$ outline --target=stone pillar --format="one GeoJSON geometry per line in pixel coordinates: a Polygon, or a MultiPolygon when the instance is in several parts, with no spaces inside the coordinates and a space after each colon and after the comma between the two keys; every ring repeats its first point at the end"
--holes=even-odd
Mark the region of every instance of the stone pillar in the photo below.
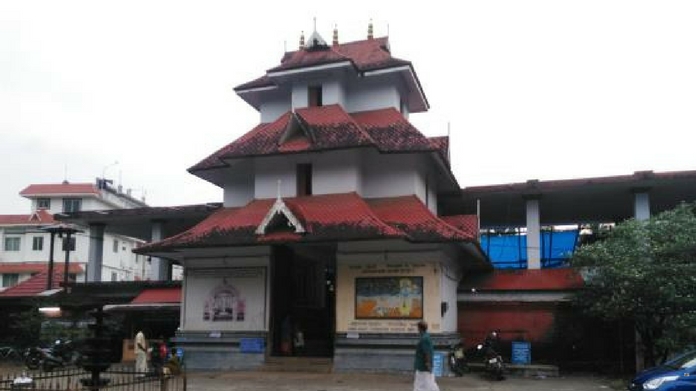
{"type": "MultiPolygon", "coordinates": [[[[157,281],[165,281],[169,279],[170,262],[164,259],[156,257],[151,257],[151,274],[150,279],[157,281]]],[[[151,242],[155,242],[163,239],[162,230],[162,222],[158,221],[153,221],[152,223],[151,242]]]]}
{"type": "Polygon", "coordinates": [[[528,269],[541,269],[541,234],[539,197],[526,197],[526,218],[527,240],[527,249],[528,269]]]}
{"type": "Polygon", "coordinates": [[[103,224],[89,224],[89,231],[90,238],[89,247],[89,253],[87,271],[87,282],[102,282],[102,276],[103,254],[103,249],[105,225],[103,224]]]}

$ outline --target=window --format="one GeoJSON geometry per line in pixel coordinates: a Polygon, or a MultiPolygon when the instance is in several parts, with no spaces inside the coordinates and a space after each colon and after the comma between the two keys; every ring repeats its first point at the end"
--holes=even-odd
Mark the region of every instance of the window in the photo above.
{"type": "Polygon", "coordinates": [[[310,86],[308,89],[308,107],[314,107],[323,106],[322,88],[320,84],[319,86],[310,86]]]}
{"type": "Polygon", "coordinates": [[[18,283],[19,275],[19,274],[14,273],[10,273],[8,274],[3,274],[2,279],[2,286],[6,288],[9,287],[16,285],[18,283]]]}
{"type": "Polygon", "coordinates": [[[79,198],[64,198],[63,201],[63,212],[66,213],[79,212],[81,209],[81,199],[79,198]]]}
{"type": "Polygon", "coordinates": [[[116,253],[118,252],[118,248],[119,244],[118,240],[114,239],[113,242],[113,252],[116,253]]]}
{"type": "Polygon", "coordinates": [[[312,195],[312,164],[298,164],[296,169],[297,191],[297,196],[303,196],[312,195]]]}
{"type": "Polygon", "coordinates": [[[20,251],[20,247],[21,239],[20,237],[6,237],[4,243],[4,250],[7,251],[20,251]]]}
{"type": "Polygon", "coordinates": [[[111,281],[113,282],[118,280],[117,277],[117,272],[111,272],[111,281]]]}
{"type": "Polygon", "coordinates": [[[34,236],[32,240],[32,250],[35,251],[42,251],[43,249],[43,240],[44,238],[40,236],[34,236]]]}
{"type": "Polygon", "coordinates": [[[37,198],[37,209],[50,209],[50,206],[51,202],[50,198],[37,198]]]}
{"type": "Polygon", "coordinates": [[[74,237],[70,237],[70,239],[68,243],[67,238],[63,238],[62,243],[62,251],[75,251],[76,242],[76,238],[74,237]]]}

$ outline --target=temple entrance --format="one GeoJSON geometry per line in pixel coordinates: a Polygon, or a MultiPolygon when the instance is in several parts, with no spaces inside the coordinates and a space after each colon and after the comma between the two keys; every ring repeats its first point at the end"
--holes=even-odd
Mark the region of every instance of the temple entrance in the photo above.
{"type": "Polygon", "coordinates": [[[335,326],[335,246],[275,246],[272,251],[271,264],[271,342],[270,352],[272,356],[305,357],[332,357],[335,326]]]}

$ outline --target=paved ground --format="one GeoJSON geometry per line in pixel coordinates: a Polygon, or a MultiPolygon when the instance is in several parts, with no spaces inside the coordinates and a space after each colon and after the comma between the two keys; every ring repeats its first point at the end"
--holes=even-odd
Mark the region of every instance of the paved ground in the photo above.
{"type": "MultiPolygon", "coordinates": [[[[412,390],[412,377],[408,375],[344,374],[327,374],[272,372],[188,372],[188,391],[292,391],[296,390],[311,391],[392,391],[412,390]]],[[[511,377],[503,381],[490,381],[475,373],[462,377],[437,378],[441,391],[469,390],[490,391],[610,391],[620,386],[614,381],[592,376],[564,376],[556,378],[535,379],[531,378],[511,377]]]]}

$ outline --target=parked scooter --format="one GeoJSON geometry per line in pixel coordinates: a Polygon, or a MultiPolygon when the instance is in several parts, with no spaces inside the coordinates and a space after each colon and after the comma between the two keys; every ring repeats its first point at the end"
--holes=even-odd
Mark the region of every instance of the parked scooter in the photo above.
{"type": "Polygon", "coordinates": [[[51,371],[55,368],[73,365],[79,365],[83,359],[81,353],[76,350],[71,340],[63,340],[57,339],[50,348],[34,347],[28,348],[25,354],[24,362],[28,369],[36,370],[40,367],[45,371],[51,371]]]}
{"type": "Polygon", "coordinates": [[[486,338],[483,344],[477,345],[477,350],[483,355],[486,372],[490,374],[493,379],[500,380],[505,380],[504,369],[504,364],[501,356],[498,352],[498,347],[499,337],[497,331],[492,331],[486,338]]]}
{"type": "Polygon", "coordinates": [[[449,355],[449,366],[451,371],[457,376],[463,376],[463,374],[469,371],[466,355],[464,350],[464,346],[463,341],[457,343],[450,346],[449,355]]]}

